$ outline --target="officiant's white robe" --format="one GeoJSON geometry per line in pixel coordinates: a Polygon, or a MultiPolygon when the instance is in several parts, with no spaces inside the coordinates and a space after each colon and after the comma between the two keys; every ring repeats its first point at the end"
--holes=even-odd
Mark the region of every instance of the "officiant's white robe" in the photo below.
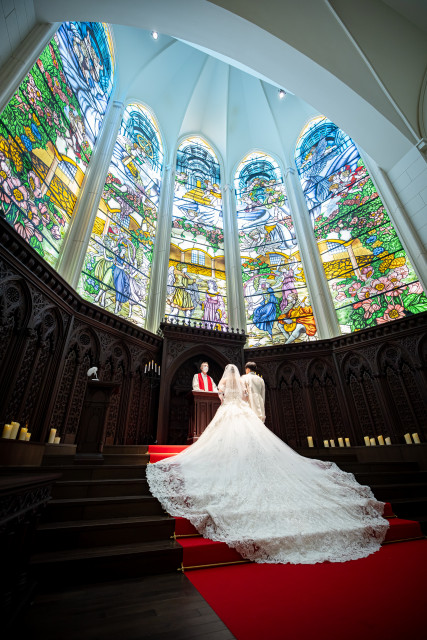
{"type": "Polygon", "coordinates": [[[265,422],[265,384],[262,378],[253,372],[248,373],[250,374],[246,374],[241,377],[241,381],[243,384],[247,395],[247,399],[250,406],[259,419],[265,422]]]}
{"type": "Polygon", "coordinates": [[[193,375],[192,389],[195,391],[208,391],[208,379],[209,377],[212,383],[213,391],[214,392],[218,392],[217,387],[215,383],[211,377],[203,372],[200,372],[202,376],[204,386],[204,390],[200,388],[198,374],[193,375]]]}

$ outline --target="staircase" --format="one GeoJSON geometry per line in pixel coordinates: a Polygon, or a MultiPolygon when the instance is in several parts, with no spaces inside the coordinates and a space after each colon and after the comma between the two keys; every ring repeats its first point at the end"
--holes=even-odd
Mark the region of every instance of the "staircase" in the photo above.
{"type": "MultiPolygon", "coordinates": [[[[145,475],[146,463],[174,456],[185,446],[105,446],[103,465],[70,464],[72,457],[45,456],[46,471],[62,473],[62,478],[54,485],[53,497],[36,532],[35,547],[31,562],[38,581],[53,583],[63,582],[68,584],[118,579],[206,566],[245,562],[238,553],[224,544],[204,539],[185,518],[170,518],[162,509],[158,501],[150,495],[145,475]]],[[[420,471],[416,462],[395,461],[360,463],[353,452],[329,452],[324,453],[312,456],[333,460],[344,470],[354,473],[359,483],[369,485],[378,499],[387,502],[385,515],[391,521],[385,544],[423,537],[422,530],[427,533],[427,472],[420,471]]],[[[305,449],[304,454],[313,455],[305,449]]]]}
{"type": "Polygon", "coordinates": [[[62,473],[62,478],[54,485],[53,496],[36,531],[35,546],[31,561],[33,571],[39,581],[51,583],[61,581],[67,584],[91,581],[95,575],[97,581],[136,577],[146,574],[175,571],[180,567],[182,559],[182,547],[173,540],[175,520],[164,513],[157,500],[150,495],[144,471],[149,460],[148,446],[105,446],[104,451],[104,465],[86,465],[69,464],[69,456],[61,458],[50,456],[43,459],[49,470],[62,473]]]}

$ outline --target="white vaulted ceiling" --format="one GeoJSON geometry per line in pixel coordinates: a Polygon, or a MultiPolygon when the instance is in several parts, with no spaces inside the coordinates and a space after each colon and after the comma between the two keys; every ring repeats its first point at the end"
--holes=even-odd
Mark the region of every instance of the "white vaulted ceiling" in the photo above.
{"type": "Polygon", "coordinates": [[[200,133],[215,147],[224,163],[227,179],[232,179],[234,167],[245,154],[254,149],[261,149],[288,162],[298,134],[308,119],[317,113],[312,107],[288,92],[284,100],[278,100],[279,87],[184,42],[162,35],[154,41],[149,31],[115,25],[114,32],[118,78],[117,97],[124,101],[135,100],[140,101],[151,108],[159,124],[168,153],[173,154],[179,139],[189,134],[200,133]]]}

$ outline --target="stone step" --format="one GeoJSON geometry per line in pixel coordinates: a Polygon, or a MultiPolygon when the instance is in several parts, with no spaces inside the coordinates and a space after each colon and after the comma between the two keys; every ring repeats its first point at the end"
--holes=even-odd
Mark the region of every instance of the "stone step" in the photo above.
{"type": "Polygon", "coordinates": [[[55,499],[50,501],[42,516],[44,522],[52,522],[101,519],[101,518],[132,517],[147,515],[162,515],[164,512],[159,502],[155,498],[148,496],[132,496],[62,499],[55,499]]]}
{"type": "Polygon", "coordinates": [[[167,516],[145,516],[122,518],[114,518],[95,520],[55,522],[41,523],[35,533],[34,548],[38,553],[56,551],[68,549],[131,544],[159,540],[169,540],[173,536],[175,527],[175,520],[167,516]]]}
{"type": "Polygon", "coordinates": [[[358,482],[363,485],[382,484],[392,484],[423,483],[427,483],[427,471],[414,471],[410,472],[406,471],[397,471],[367,472],[363,471],[361,472],[356,472],[355,476],[358,482]]]}
{"type": "Polygon", "coordinates": [[[370,485],[375,497],[379,500],[389,501],[393,503],[393,500],[403,498],[427,498],[427,483],[407,483],[405,484],[381,484],[383,485],[376,484],[370,485]]]}
{"type": "Polygon", "coordinates": [[[136,496],[149,495],[148,483],[146,479],[116,479],[86,480],[61,480],[56,482],[53,488],[52,495],[54,499],[93,498],[97,497],[120,496],[136,496]]]}
{"type": "Polygon", "coordinates": [[[103,450],[103,455],[110,454],[127,454],[140,455],[147,454],[149,445],[104,445],[103,450]]]}
{"type": "Polygon", "coordinates": [[[105,465],[71,465],[59,467],[53,467],[54,471],[62,474],[61,480],[96,480],[119,479],[144,479],[145,475],[146,465],[105,465]]]}
{"type": "Polygon", "coordinates": [[[174,541],[152,541],[130,544],[84,548],[79,549],[37,553],[31,557],[31,571],[37,581],[43,585],[78,584],[94,582],[117,580],[127,578],[136,578],[149,574],[172,572],[180,568],[182,560],[182,547],[174,541]]]}
{"type": "Polygon", "coordinates": [[[65,465],[52,465],[47,468],[38,466],[0,467],[0,475],[22,474],[24,469],[25,474],[34,473],[38,474],[43,473],[49,474],[54,473],[62,474],[61,480],[85,480],[120,479],[144,479],[145,475],[146,465],[81,465],[72,463],[65,465]]]}
{"type": "Polygon", "coordinates": [[[103,455],[104,460],[104,464],[111,465],[146,465],[149,461],[150,458],[148,453],[141,454],[125,453],[107,453],[103,455]]]}
{"type": "Polygon", "coordinates": [[[409,461],[400,461],[374,462],[341,462],[343,463],[337,461],[338,466],[343,470],[353,473],[366,472],[414,472],[419,471],[419,466],[417,462],[409,461]]]}
{"type": "Polygon", "coordinates": [[[427,518],[427,496],[423,497],[415,497],[397,498],[390,500],[393,512],[400,518],[405,518],[415,520],[419,520],[419,518],[427,518]]]}

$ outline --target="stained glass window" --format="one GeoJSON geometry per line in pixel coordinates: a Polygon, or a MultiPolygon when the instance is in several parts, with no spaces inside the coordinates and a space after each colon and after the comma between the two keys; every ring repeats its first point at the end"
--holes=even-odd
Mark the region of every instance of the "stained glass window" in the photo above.
{"type": "Polygon", "coordinates": [[[171,244],[168,274],[166,309],[166,316],[172,319],[178,316],[186,318],[188,322],[197,321],[212,329],[223,329],[227,324],[227,308],[225,268],[220,166],[213,150],[205,141],[197,137],[192,137],[185,140],[180,146],[177,153],[171,244]]]}
{"type": "Polygon", "coordinates": [[[7,220],[30,245],[54,267],[66,232],[112,90],[113,82],[113,58],[109,30],[106,24],[87,22],[64,23],[44,50],[0,116],[0,207],[7,220]]]}
{"type": "Polygon", "coordinates": [[[163,160],[163,153],[160,134],[156,122],[148,110],[139,104],[129,104],[125,111],[93,229],[78,290],[84,298],[141,326],[145,325],[147,299],[157,218],[163,160]]]}
{"type": "Polygon", "coordinates": [[[311,121],[302,132],[296,147],[296,162],[319,250],[342,332],[351,332],[412,314],[427,310],[427,299],[366,168],[352,139],[335,125],[324,117],[320,116],[311,121]]]}
{"type": "Polygon", "coordinates": [[[316,326],[308,294],[293,223],[280,169],[276,161],[264,153],[254,152],[245,157],[237,169],[235,183],[240,250],[249,346],[261,346],[276,343],[290,343],[316,339],[316,326]]]}

